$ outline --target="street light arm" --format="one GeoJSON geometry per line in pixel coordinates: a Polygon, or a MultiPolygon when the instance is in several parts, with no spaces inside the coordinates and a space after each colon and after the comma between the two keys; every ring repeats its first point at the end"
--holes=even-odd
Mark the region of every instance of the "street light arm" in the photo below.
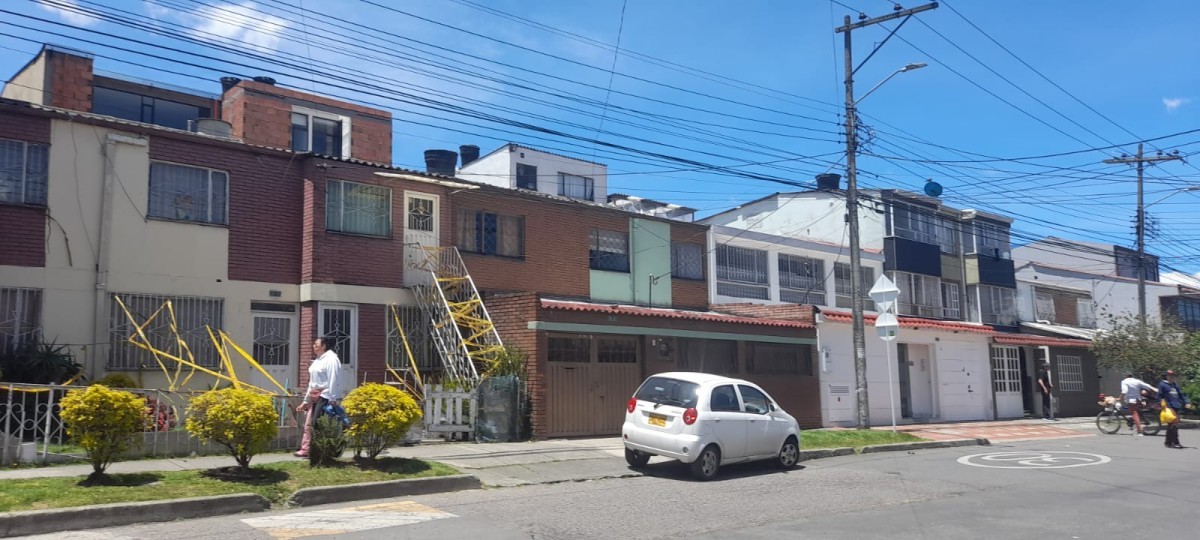
{"type": "Polygon", "coordinates": [[[924,63],[910,63],[903,67],[898,69],[890,74],[861,96],[852,102],[851,106],[855,107],[867,97],[882,86],[892,78],[899,74],[920,69],[928,65],[924,63]]]}
{"type": "Polygon", "coordinates": [[[1144,205],[1143,208],[1147,208],[1152,205],[1157,204],[1164,201],[1169,198],[1180,193],[1189,192],[1193,192],[1200,191],[1200,186],[1189,186],[1182,188],[1178,189],[1153,202],[1144,205]]]}

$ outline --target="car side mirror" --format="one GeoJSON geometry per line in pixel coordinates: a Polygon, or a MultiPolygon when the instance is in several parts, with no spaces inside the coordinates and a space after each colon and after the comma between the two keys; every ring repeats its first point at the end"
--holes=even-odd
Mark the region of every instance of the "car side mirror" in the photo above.
{"type": "Polygon", "coordinates": [[[772,402],[768,402],[768,404],[769,412],[773,412],[777,409],[775,404],[772,402]]]}

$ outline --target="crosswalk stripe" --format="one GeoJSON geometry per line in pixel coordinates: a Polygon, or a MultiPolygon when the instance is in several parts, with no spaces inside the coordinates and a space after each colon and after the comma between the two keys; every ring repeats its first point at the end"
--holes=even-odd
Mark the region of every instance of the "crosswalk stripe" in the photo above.
{"type": "Polygon", "coordinates": [[[311,536],[327,535],[392,527],[456,517],[456,515],[410,501],[403,501],[329,510],[302,512],[247,518],[240,520],[245,524],[268,533],[273,539],[286,540],[311,536]]]}

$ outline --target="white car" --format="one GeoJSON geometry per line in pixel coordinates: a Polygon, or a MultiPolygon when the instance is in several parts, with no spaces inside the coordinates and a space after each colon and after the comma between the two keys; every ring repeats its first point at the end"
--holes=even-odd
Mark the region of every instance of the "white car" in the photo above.
{"type": "Polygon", "coordinates": [[[641,468],[654,455],[672,458],[689,465],[693,474],[702,481],[714,478],[722,464],[771,459],[784,469],[794,467],[800,459],[800,429],[795,419],[778,407],[766,392],[748,381],[709,374],[688,372],[670,372],[653,375],[644,382],[627,404],[627,411],[622,431],[626,461],[634,468],[641,468]]]}

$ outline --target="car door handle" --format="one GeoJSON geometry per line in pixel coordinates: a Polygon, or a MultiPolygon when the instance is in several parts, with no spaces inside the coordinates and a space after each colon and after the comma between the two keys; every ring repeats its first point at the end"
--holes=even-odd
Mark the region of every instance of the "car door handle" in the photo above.
{"type": "Polygon", "coordinates": [[[721,421],[721,419],[717,418],[715,420],[714,418],[714,423],[720,423],[721,421]]]}

